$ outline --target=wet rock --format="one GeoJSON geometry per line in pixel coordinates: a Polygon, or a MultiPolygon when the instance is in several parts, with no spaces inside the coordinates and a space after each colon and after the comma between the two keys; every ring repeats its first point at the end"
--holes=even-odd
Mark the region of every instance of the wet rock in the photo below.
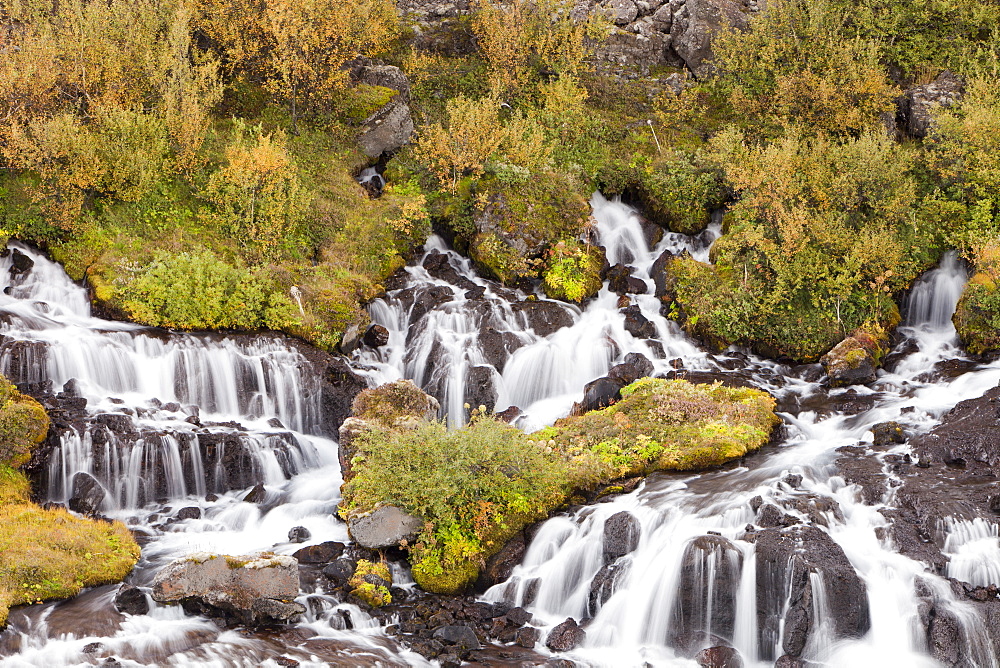
{"type": "Polygon", "coordinates": [[[603,559],[605,564],[610,563],[623,556],[635,550],[638,545],[641,534],[641,529],[638,519],[628,511],[621,511],[608,518],[604,523],[603,538],[603,559]]]}
{"type": "Polygon", "coordinates": [[[655,288],[654,292],[655,296],[661,299],[668,297],[669,287],[669,279],[667,269],[670,263],[674,258],[674,254],[668,250],[662,253],[654,262],[650,270],[650,275],[653,279],[655,288]]]}
{"type": "Polygon", "coordinates": [[[646,377],[652,374],[653,370],[653,366],[650,360],[640,353],[629,353],[621,364],[616,365],[612,367],[608,374],[609,378],[620,380],[625,386],[640,378],[646,377]]]}
{"type": "Polygon", "coordinates": [[[333,561],[322,569],[322,574],[330,580],[338,585],[342,586],[346,585],[356,570],[356,563],[350,559],[342,558],[333,561]]]}
{"type": "Polygon", "coordinates": [[[788,655],[782,655],[775,663],[775,668],[808,668],[811,664],[799,658],[788,655]]]}
{"type": "Polygon", "coordinates": [[[715,35],[724,28],[732,27],[744,31],[748,25],[748,19],[741,4],[732,0],[687,0],[673,15],[670,37],[673,48],[697,79],[707,78],[714,70],[711,61],[713,57],[712,42],[715,35]]]}
{"type": "Polygon", "coordinates": [[[152,589],[152,598],[159,603],[185,603],[185,609],[219,615],[250,626],[286,622],[303,613],[306,608],[293,600],[299,592],[298,564],[294,557],[273,555],[254,555],[242,557],[229,557],[204,553],[196,553],[170,563],[155,576],[152,589]]]}
{"type": "Polygon", "coordinates": [[[515,406],[511,406],[495,414],[495,417],[500,420],[509,424],[512,424],[516,419],[522,415],[521,409],[515,406]]]}
{"type": "Polygon", "coordinates": [[[841,549],[823,530],[810,526],[798,526],[787,529],[767,529],[756,534],[758,623],[759,645],[767,661],[777,657],[766,655],[783,631],[782,648],[785,654],[799,657],[812,630],[821,620],[813,619],[814,597],[813,587],[821,584],[824,588],[829,617],[835,637],[862,637],[870,628],[866,587],[841,549]]]}
{"type": "Polygon", "coordinates": [[[350,415],[352,402],[357,395],[368,386],[366,381],[351,369],[344,359],[331,356],[322,373],[321,393],[320,397],[324,429],[331,434],[337,434],[340,427],[344,420],[350,415]]]}
{"type": "Polygon", "coordinates": [[[188,506],[180,509],[176,514],[176,518],[179,520],[187,520],[200,519],[202,515],[201,509],[193,506],[188,506]]]}
{"type": "Polygon", "coordinates": [[[389,332],[384,326],[377,324],[371,324],[362,337],[362,342],[367,346],[373,348],[378,348],[386,345],[389,341],[389,332]]]}
{"type": "Polygon", "coordinates": [[[103,425],[116,434],[127,435],[134,435],[136,432],[131,416],[118,413],[101,413],[93,417],[93,422],[103,425]]]}
{"type": "Polygon", "coordinates": [[[701,650],[695,657],[695,661],[703,668],[743,668],[744,664],[742,658],[737,650],[731,647],[721,646],[717,646],[701,650]]]}
{"type": "Polygon", "coordinates": [[[468,368],[466,379],[466,391],[465,402],[474,408],[482,406],[490,413],[495,406],[497,399],[497,392],[494,379],[496,373],[492,367],[479,365],[468,368]]]}
{"type": "Polygon", "coordinates": [[[594,617],[600,609],[614,593],[617,583],[627,570],[627,565],[615,563],[610,563],[601,568],[592,580],[588,597],[588,617],[594,617]]]}
{"type": "Polygon", "coordinates": [[[261,484],[257,484],[243,497],[242,501],[248,503],[259,504],[264,503],[267,499],[267,493],[265,487],[261,484]]]}
{"type": "Polygon", "coordinates": [[[560,652],[569,651],[575,648],[583,642],[586,637],[586,633],[577,623],[573,618],[567,618],[566,620],[555,627],[550,631],[545,643],[550,650],[560,652]]]}
{"type": "Polygon", "coordinates": [[[70,510],[86,515],[95,515],[102,509],[106,496],[106,491],[97,479],[85,472],[78,472],[73,476],[71,496],[67,504],[70,510]]]}
{"type": "Polygon", "coordinates": [[[608,269],[605,275],[608,282],[608,286],[611,291],[621,295],[626,294],[644,294],[647,290],[647,286],[643,281],[632,276],[636,268],[619,263],[614,265],[608,269]]]}
{"type": "Polygon", "coordinates": [[[876,378],[876,363],[867,341],[854,335],[843,340],[820,359],[832,387],[844,387],[852,385],[863,385],[873,382],[876,378]]]}
{"type": "Polygon", "coordinates": [[[15,248],[11,250],[11,265],[9,269],[9,273],[11,277],[18,277],[30,272],[34,265],[34,261],[29,256],[15,248]]]}
{"type": "Polygon", "coordinates": [[[369,514],[350,518],[348,522],[348,530],[353,540],[360,546],[377,549],[382,548],[395,547],[404,541],[413,542],[423,527],[423,520],[407,513],[397,507],[389,505],[380,507],[369,514]]]}
{"type": "Polygon", "coordinates": [[[573,318],[567,309],[555,302],[540,300],[538,301],[525,301],[514,303],[511,308],[517,313],[523,314],[526,318],[529,326],[540,336],[545,337],[564,327],[572,325],[573,318]]]}
{"type": "Polygon", "coordinates": [[[137,615],[146,615],[149,611],[149,603],[147,597],[139,588],[129,584],[122,584],[114,598],[114,603],[115,609],[124,614],[137,615]]]}
{"type": "Polygon", "coordinates": [[[516,645],[529,649],[533,649],[536,645],[540,637],[540,632],[538,628],[526,627],[517,630],[514,641],[516,645]]]}
{"type": "Polygon", "coordinates": [[[501,550],[489,558],[477,581],[476,586],[477,591],[483,591],[509,578],[514,568],[521,563],[527,548],[527,540],[523,531],[519,531],[516,535],[507,542],[501,550]]]}
{"type": "Polygon", "coordinates": [[[906,442],[906,435],[901,425],[894,421],[889,421],[876,424],[872,426],[873,438],[873,445],[877,447],[885,446],[893,444],[900,444],[906,442]]]}
{"type": "Polygon", "coordinates": [[[584,389],[584,396],[579,409],[583,413],[609,406],[621,399],[621,390],[624,385],[621,380],[606,377],[602,377],[588,383],[584,389]]]}
{"type": "Polygon", "coordinates": [[[658,334],[654,323],[647,319],[642,313],[639,305],[633,305],[619,310],[625,317],[624,326],[627,332],[638,338],[653,338],[658,334]]]}
{"type": "Polygon", "coordinates": [[[758,512],[756,522],[757,525],[763,528],[769,528],[785,526],[791,526],[799,522],[797,519],[782,512],[780,508],[773,504],[764,504],[758,512]]]}
{"type": "Polygon", "coordinates": [[[498,373],[502,373],[505,365],[512,353],[525,344],[514,332],[500,331],[491,326],[487,325],[480,330],[479,337],[479,343],[487,362],[496,369],[498,373]]]}
{"type": "Polygon", "coordinates": [[[298,562],[302,564],[327,564],[339,558],[344,552],[346,546],[342,543],[334,541],[327,541],[322,543],[305,547],[298,550],[293,555],[298,562]]]}
{"type": "Polygon", "coordinates": [[[452,625],[438,628],[434,631],[433,638],[439,640],[445,644],[454,646],[462,650],[478,650],[482,647],[474,630],[468,626],[462,625],[452,625]]]}
{"type": "Polygon", "coordinates": [[[311,539],[311,532],[306,528],[302,526],[296,526],[289,530],[288,535],[288,541],[292,543],[301,543],[311,539]]]}
{"type": "Polygon", "coordinates": [[[739,587],[743,561],[742,552],[730,541],[717,535],[705,535],[692,540],[684,552],[670,630],[671,644],[686,653],[690,653],[712,642],[712,635],[732,638],[735,628],[736,593],[739,587]],[[707,595],[711,591],[711,601],[707,595]]]}
{"type": "Polygon", "coordinates": [[[960,100],[963,93],[963,81],[952,72],[945,70],[933,82],[908,89],[898,101],[898,118],[905,133],[910,137],[921,139],[926,137],[932,125],[933,119],[932,111],[937,107],[950,107],[960,100]]]}

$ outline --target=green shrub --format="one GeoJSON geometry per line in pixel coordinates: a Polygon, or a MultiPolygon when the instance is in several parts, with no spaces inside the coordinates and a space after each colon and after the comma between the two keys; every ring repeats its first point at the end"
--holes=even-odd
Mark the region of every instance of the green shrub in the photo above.
{"type": "Polygon", "coordinates": [[[370,582],[366,578],[366,576],[374,576],[387,583],[392,584],[392,577],[388,566],[383,563],[375,563],[363,559],[358,561],[355,571],[347,584],[351,589],[351,594],[374,608],[390,604],[392,599],[391,594],[387,586],[383,584],[370,582]]]}
{"type": "Polygon", "coordinates": [[[559,299],[578,303],[597,294],[602,286],[600,275],[605,259],[603,251],[598,247],[576,242],[561,242],[549,249],[543,276],[543,287],[547,296],[554,299],[559,299]]]}
{"type": "Polygon", "coordinates": [[[676,153],[664,159],[654,161],[647,166],[638,168],[635,190],[642,205],[644,215],[675,232],[690,235],[700,232],[710,223],[710,211],[721,206],[725,197],[721,176],[718,170],[706,164],[699,155],[676,153]]]}
{"type": "Polygon", "coordinates": [[[294,310],[288,298],[269,291],[269,286],[247,268],[231,265],[207,250],[179,253],[157,252],[152,262],[144,267],[136,268],[120,280],[118,301],[131,318],[145,324],[185,330],[208,329],[253,329],[267,328],[280,329],[292,319],[294,310]]]}
{"type": "Polygon", "coordinates": [[[364,455],[364,467],[355,467],[356,476],[343,487],[344,508],[347,512],[368,510],[382,504],[396,505],[428,522],[411,552],[414,578],[421,587],[438,593],[455,593],[467,587],[475,578],[482,563],[527,523],[540,519],[566,495],[566,469],[559,459],[530,443],[524,432],[490,417],[479,417],[463,428],[450,431],[441,422],[424,422],[413,430],[396,431],[379,428],[366,432],[353,443],[364,455]]]}

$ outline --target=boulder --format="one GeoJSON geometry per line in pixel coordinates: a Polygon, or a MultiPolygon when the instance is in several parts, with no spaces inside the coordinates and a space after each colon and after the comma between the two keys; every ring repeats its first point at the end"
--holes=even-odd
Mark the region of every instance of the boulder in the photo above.
{"type": "Polygon", "coordinates": [[[515,636],[515,644],[521,647],[529,649],[533,649],[536,645],[540,637],[540,632],[538,629],[530,627],[523,627],[525,628],[518,629],[515,636]]]}
{"type": "Polygon", "coordinates": [[[691,541],[684,552],[670,628],[671,644],[686,653],[693,652],[715,638],[732,638],[735,630],[736,593],[738,589],[742,570],[743,559],[741,551],[730,541],[720,536],[704,535],[691,541]]]}
{"type": "Polygon", "coordinates": [[[641,529],[638,519],[628,511],[620,511],[607,519],[604,524],[603,537],[603,560],[606,565],[635,550],[638,545],[641,534],[641,529]]]}
{"type": "Polygon", "coordinates": [[[19,250],[15,248],[11,250],[11,265],[9,269],[9,273],[11,277],[17,277],[29,273],[34,266],[34,262],[30,257],[19,250]]]}
{"type": "Polygon", "coordinates": [[[606,14],[617,26],[625,26],[635,21],[639,14],[639,10],[636,4],[633,0],[607,0],[603,5],[606,14]]]}
{"type": "Polygon", "coordinates": [[[670,35],[673,48],[697,79],[703,79],[715,72],[711,61],[713,57],[712,42],[716,34],[724,28],[731,27],[744,31],[748,26],[748,18],[741,3],[731,0],[688,0],[673,14],[670,35]]]}
{"type": "Polygon", "coordinates": [[[114,603],[115,609],[124,614],[139,615],[146,615],[149,611],[149,603],[145,594],[136,586],[129,584],[122,584],[114,598],[114,603]]]}
{"type": "Polygon", "coordinates": [[[368,157],[377,157],[385,153],[393,153],[409,142],[414,129],[414,125],[410,109],[403,95],[398,94],[364,121],[357,139],[362,150],[368,157]]]}
{"type": "Polygon", "coordinates": [[[540,336],[548,336],[561,328],[571,326],[573,322],[573,317],[567,309],[555,302],[549,301],[523,301],[512,304],[512,309],[517,313],[523,314],[529,326],[540,336]]]}
{"type": "Polygon", "coordinates": [[[362,342],[367,346],[373,348],[378,348],[386,345],[389,341],[389,332],[384,326],[372,323],[366,331],[362,338],[362,342]]]}
{"type": "Polygon", "coordinates": [[[625,317],[624,326],[625,330],[637,338],[654,338],[658,334],[654,323],[646,318],[638,305],[632,305],[619,310],[625,317]]]}
{"type": "Polygon", "coordinates": [[[106,491],[99,481],[88,473],[78,472],[73,476],[71,496],[67,504],[70,510],[86,515],[95,515],[102,509],[106,496],[106,491]]]}
{"type": "Polygon", "coordinates": [[[586,632],[579,626],[575,620],[571,618],[567,618],[566,620],[555,627],[550,631],[546,640],[546,645],[550,650],[560,652],[570,651],[582,643],[586,637],[586,632]]]}
{"type": "Polygon", "coordinates": [[[296,526],[289,530],[288,535],[288,541],[292,543],[303,543],[311,538],[311,532],[306,528],[302,526],[296,526]]]}
{"type": "Polygon", "coordinates": [[[761,659],[774,660],[775,656],[767,655],[776,644],[779,634],[783,632],[782,651],[795,658],[802,653],[812,629],[822,621],[813,619],[815,594],[812,588],[821,583],[824,588],[829,617],[826,622],[830,624],[836,637],[861,637],[870,629],[867,589],[841,548],[827,533],[814,526],[797,526],[784,529],[768,529],[757,533],[755,538],[759,646],[762,651],[761,659]]]}
{"type": "Polygon", "coordinates": [[[962,80],[952,72],[945,70],[932,82],[908,89],[897,101],[898,111],[898,118],[904,131],[909,137],[921,139],[926,137],[931,129],[933,120],[932,113],[937,106],[950,107],[960,100],[964,89],[962,80]]]}
{"type": "Polygon", "coordinates": [[[867,340],[856,335],[852,335],[839,343],[819,359],[832,387],[844,387],[857,384],[862,385],[874,382],[876,375],[877,364],[867,340]]]}
{"type": "Polygon", "coordinates": [[[477,590],[483,591],[499,583],[507,580],[516,566],[520,564],[527,549],[527,541],[524,531],[520,531],[512,538],[495,554],[489,558],[477,581],[477,590]]]}
{"type": "Polygon", "coordinates": [[[627,571],[627,565],[616,563],[611,563],[603,566],[594,577],[591,583],[588,599],[588,613],[590,617],[594,616],[613,594],[618,581],[627,571]]]}
{"type": "Polygon", "coordinates": [[[737,650],[731,647],[721,646],[716,646],[701,650],[695,657],[695,661],[703,668],[743,668],[744,664],[742,658],[737,650]]]}
{"type": "Polygon", "coordinates": [[[157,573],[153,583],[152,598],[159,603],[185,603],[187,608],[232,618],[238,623],[253,626],[275,623],[284,623],[305,612],[305,607],[293,600],[298,594],[298,563],[294,557],[269,554],[261,554],[236,557],[205,553],[196,553],[174,561],[157,573]]]}
{"type": "Polygon", "coordinates": [[[901,425],[894,421],[889,421],[876,424],[872,426],[873,438],[873,445],[877,446],[885,446],[893,444],[900,444],[906,442],[906,435],[901,425]]]}
{"type": "Polygon", "coordinates": [[[334,541],[327,541],[322,543],[305,547],[298,550],[293,555],[300,564],[326,564],[331,562],[341,556],[345,550],[345,544],[334,541]]]}
{"type": "Polygon", "coordinates": [[[621,390],[624,385],[621,380],[607,377],[602,377],[588,383],[584,388],[584,396],[579,408],[580,414],[609,406],[621,399],[621,390]]]}
{"type": "Polygon", "coordinates": [[[433,638],[440,641],[445,644],[455,646],[462,650],[478,650],[482,647],[475,632],[471,627],[463,625],[450,625],[437,628],[433,634],[433,638]]]}
{"type": "Polygon", "coordinates": [[[348,522],[348,530],[353,540],[360,546],[377,549],[399,546],[403,542],[413,542],[423,527],[423,520],[407,513],[394,505],[380,507],[368,514],[350,518],[348,522]]]}
{"type": "Polygon", "coordinates": [[[620,380],[625,386],[641,378],[646,377],[652,374],[653,370],[653,365],[645,356],[640,353],[629,353],[626,357],[623,363],[616,365],[609,370],[608,377],[613,379],[620,380]]]}
{"type": "Polygon", "coordinates": [[[324,429],[332,435],[336,434],[344,420],[350,415],[351,405],[354,399],[360,392],[368,387],[367,382],[352,369],[343,358],[331,356],[321,375],[321,406],[324,429]]]}
{"type": "Polygon", "coordinates": [[[466,375],[465,400],[473,409],[483,406],[489,412],[493,412],[498,396],[494,381],[494,377],[496,373],[492,367],[483,365],[469,367],[466,375]]]}

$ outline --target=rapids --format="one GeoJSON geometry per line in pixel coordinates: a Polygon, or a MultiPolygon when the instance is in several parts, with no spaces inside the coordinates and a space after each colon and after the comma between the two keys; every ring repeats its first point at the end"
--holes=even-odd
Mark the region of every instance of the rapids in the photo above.
{"type": "MultiPolygon", "coordinates": [[[[747,537],[758,505],[774,504],[821,527],[841,549],[867,589],[868,631],[854,640],[836,636],[835,601],[827,600],[821,573],[810,574],[812,627],[801,656],[824,666],[936,666],[919,619],[918,589],[927,592],[959,623],[969,666],[998,667],[982,621],[942,578],[896,550],[883,531],[893,492],[871,506],[836,471],[837,448],[873,442],[872,425],[893,419],[912,433],[927,432],[960,400],[978,397],[1000,382],[1000,363],[969,360],[958,346],[950,318],[966,278],[964,266],[950,253],[915,285],[908,299],[895,362],[872,386],[826,391],[816,365],[791,367],[735,350],[713,355],[701,349],[661,313],[650,268],[664,252],[687,252],[703,262],[722,227],[717,222],[696,239],[669,233],[651,247],[647,229],[634,209],[596,194],[591,201],[598,236],[611,262],[628,263],[648,290],[630,297],[656,333],[640,339],[625,329],[617,295],[606,286],[583,307],[556,303],[481,279],[468,262],[432,236],[419,263],[409,266],[385,296],[370,305],[371,318],[390,332],[387,346],[355,350],[350,363],[373,385],[405,376],[439,398],[444,418],[457,425],[467,417],[467,404],[521,409],[517,424],[530,432],[567,414],[587,384],[632,352],[652,359],[656,375],[680,369],[709,378],[735,374],[776,396],[785,424],[781,441],[736,465],[701,474],[654,474],[632,493],[557,515],[540,525],[513,577],[485,592],[484,600],[523,604],[546,631],[569,617],[587,621],[584,644],[563,656],[584,666],[695,666],[691,650],[723,642],[737,648],[748,666],[771,666],[782,653],[783,627],[770,625],[762,610],[791,606],[786,582],[758,583],[758,552],[747,537]],[[633,514],[641,529],[637,549],[617,559],[602,600],[592,601],[591,582],[603,569],[604,522],[622,510],[633,514]],[[866,399],[864,411],[838,411],[847,396],[866,399]],[[700,549],[698,539],[712,535],[725,549],[700,549]],[[961,373],[937,373],[942,363],[956,362],[961,373]],[[818,512],[796,511],[811,502],[818,512]]],[[[0,274],[7,282],[0,304],[0,370],[22,386],[85,399],[88,418],[63,428],[43,476],[49,501],[67,502],[78,475],[92,476],[105,492],[100,511],[125,522],[143,538],[143,558],[129,581],[143,588],[167,561],[197,549],[234,554],[266,549],[289,555],[304,545],[286,542],[287,529],[300,524],[313,534],[306,545],[347,538],[345,526],[333,517],[341,485],[336,443],[324,429],[315,370],[292,343],[278,336],[176,334],[91,317],[86,290],[72,282],[59,267],[32,249],[11,244],[35,263],[30,273],[9,277],[10,256],[0,260],[0,274]],[[259,505],[242,502],[248,488],[262,482],[268,499],[259,505]],[[176,509],[194,506],[202,517],[176,521],[176,509]],[[225,453],[244,463],[235,472],[225,453]]],[[[277,666],[274,656],[290,656],[304,665],[426,665],[426,659],[399,646],[363,610],[316,592],[299,597],[309,611],[298,626],[309,635],[249,634],[221,630],[211,621],[156,604],[147,616],[120,615],[111,604],[114,588],[97,588],[71,601],[14,610],[0,641],[0,666],[90,665],[100,660],[86,649],[95,643],[125,666],[277,666]]],[[[976,585],[1000,584],[1000,542],[996,523],[957,519],[942,528],[949,575],[976,585]]],[[[895,445],[881,457],[907,453],[907,445],[895,445]]]]}

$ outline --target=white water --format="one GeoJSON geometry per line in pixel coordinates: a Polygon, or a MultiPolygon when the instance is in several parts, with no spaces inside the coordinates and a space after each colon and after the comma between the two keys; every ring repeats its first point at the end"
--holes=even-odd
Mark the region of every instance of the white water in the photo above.
{"type": "MultiPolygon", "coordinates": [[[[835,448],[871,440],[870,425],[892,419],[915,431],[927,430],[957,401],[977,397],[1000,381],[1000,364],[987,364],[953,378],[927,379],[934,363],[961,357],[949,319],[966,276],[952,256],[914,288],[905,332],[918,347],[863,393],[880,392],[873,409],[856,417],[805,411],[784,415],[789,433],[783,443],[748,460],[751,468],[733,468],[696,475],[653,475],[635,492],[543,523],[511,580],[487,592],[486,599],[525,603],[545,629],[568,618],[586,619],[591,581],[602,565],[603,521],[623,509],[632,513],[642,526],[638,549],[622,558],[613,593],[587,624],[587,641],[568,658],[588,666],[694,666],[673,635],[676,610],[694,612],[701,645],[712,632],[739,650],[748,666],[768,666],[780,654],[781,636],[763,644],[758,626],[757,561],[753,545],[741,538],[755,518],[748,501],[755,496],[780,505],[809,498],[835,501],[841,513],[820,513],[828,531],[867,585],[871,630],[859,640],[835,638],[820,574],[812,574],[814,628],[803,656],[827,666],[934,666],[918,619],[918,582],[961,623],[973,666],[995,667],[979,621],[967,604],[956,601],[949,585],[875,534],[888,521],[834,474],[835,448]],[[710,530],[731,543],[732,550],[708,553],[698,564],[693,609],[680,604],[685,552],[710,530]],[[733,607],[731,624],[713,628],[710,621],[720,600],[733,607]],[[782,481],[789,472],[804,477],[796,489],[782,481]],[[540,578],[532,603],[524,601],[533,578],[540,578]],[[722,582],[737,583],[728,596],[720,594],[722,582]]],[[[39,280],[26,281],[0,303],[11,318],[4,335],[36,346],[14,366],[8,353],[0,357],[5,370],[27,382],[78,380],[92,410],[135,409],[144,444],[128,449],[129,458],[106,445],[106,463],[99,465],[90,433],[66,434],[52,498],[65,498],[73,471],[113,471],[102,479],[116,501],[106,509],[149,535],[136,583],[146,585],[159,565],[195,549],[233,553],[269,549],[288,554],[302,546],[284,543],[289,527],[302,524],[313,533],[309,543],[347,539],[343,526],[332,517],[340,482],[335,443],[315,435],[319,418],[309,373],[299,355],[278,339],[234,340],[160,334],[89,318],[83,291],[34,253],[39,280]],[[183,468],[198,458],[183,456],[197,430],[184,421],[188,404],[201,405],[202,421],[241,422],[270,499],[270,511],[239,501],[245,490],[227,492],[211,503],[203,498],[210,472],[183,468]],[[204,518],[162,525],[169,514],[155,505],[140,511],[134,473],[148,460],[164,461],[172,507],[195,505],[204,518]],[[290,472],[274,453],[287,449],[294,454],[290,472]],[[270,417],[278,417],[289,431],[267,426],[270,417]],[[160,440],[146,442],[146,431],[157,431],[160,440]]],[[[371,306],[372,319],[390,330],[389,344],[378,351],[361,350],[354,361],[375,382],[409,376],[439,397],[453,423],[464,419],[471,369],[486,367],[499,410],[514,404],[526,413],[520,424],[529,430],[564,416],[585,385],[633,351],[647,355],[661,373],[678,357],[687,369],[715,370],[744,358],[707,355],[660,315],[648,269],[663,250],[684,251],[705,262],[717,226],[700,242],[669,234],[655,249],[646,248],[637,216],[627,207],[596,195],[592,201],[599,234],[612,262],[625,258],[650,289],[630,298],[655,325],[659,346],[625,332],[615,295],[605,288],[582,308],[564,305],[573,323],[543,338],[510,303],[528,297],[476,277],[467,261],[432,239],[426,250],[445,253],[450,264],[485,294],[466,298],[467,289],[430,276],[422,266],[409,267],[407,284],[371,306]],[[499,371],[489,364],[481,334],[487,325],[520,345],[499,371]],[[415,318],[407,291],[435,288],[445,297],[422,318],[415,318]]],[[[0,665],[70,665],[87,660],[81,649],[96,637],[128,665],[274,665],[265,641],[220,631],[209,622],[158,606],[147,617],[127,617],[109,633],[51,636],[43,618],[17,628],[23,648],[0,665]]],[[[423,660],[392,645],[359,609],[319,596],[321,614],[311,613],[303,625],[350,652],[334,662],[303,650],[287,653],[306,665],[421,664],[423,660]],[[345,631],[339,614],[350,612],[356,630],[345,631]]],[[[957,521],[942,529],[950,574],[976,584],[996,582],[1000,551],[995,524],[957,521]]],[[[772,362],[750,358],[742,364],[758,384],[792,405],[823,395],[821,387],[772,362]]],[[[59,606],[41,606],[37,618],[58,614],[59,606]]]]}

